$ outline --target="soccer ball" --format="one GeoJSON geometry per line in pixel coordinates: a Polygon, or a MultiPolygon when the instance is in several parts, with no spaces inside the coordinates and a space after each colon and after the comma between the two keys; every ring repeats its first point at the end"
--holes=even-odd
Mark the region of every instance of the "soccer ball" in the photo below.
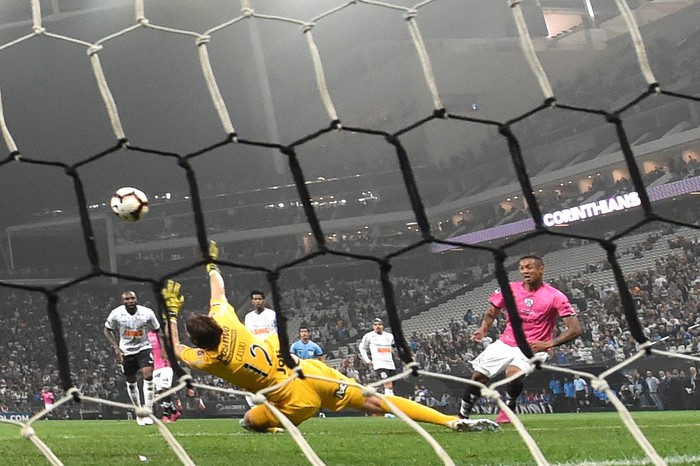
{"type": "Polygon", "coordinates": [[[124,187],[117,190],[112,197],[110,201],[110,206],[115,215],[122,220],[135,222],[141,220],[147,213],[149,209],[147,196],[143,192],[138,189],[130,187],[124,187]]]}

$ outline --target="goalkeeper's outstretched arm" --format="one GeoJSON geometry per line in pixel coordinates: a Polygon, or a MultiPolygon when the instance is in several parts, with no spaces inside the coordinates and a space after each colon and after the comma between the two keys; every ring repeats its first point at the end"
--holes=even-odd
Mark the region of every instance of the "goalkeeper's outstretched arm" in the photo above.
{"type": "Polygon", "coordinates": [[[170,320],[169,322],[170,332],[172,339],[173,344],[173,348],[175,355],[178,359],[182,359],[181,356],[183,351],[188,347],[180,342],[179,340],[178,325],[177,320],[170,320]]]}
{"type": "Polygon", "coordinates": [[[209,276],[210,284],[210,302],[221,300],[226,300],[225,284],[218,265],[213,261],[217,260],[219,252],[216,242],[210,240],[209,249],[210,262],[206,264],[206,269],[209,276]]]}
{"type": "Polygon", "coordinates": [[[214,271],[209,272],[210,286],[211,292],[210,299],[211,301],[220,300],[225,300],[226,298],[225,286],[222,275],[218,269],[214,271]]]}
{"type": "Polygon", "coordinates": [[[180,311],[184,303],[184,297],[181,293],[181,287],[180,283],[170,280],[168,280],[161,292],[165,302],[167,311],[165,317],[168,323],[173,345],[174,352],[177,358],[181,359],[182,352],[189,347],[179,342],[179,338],[178,323],[178,319],[180,311]]]}

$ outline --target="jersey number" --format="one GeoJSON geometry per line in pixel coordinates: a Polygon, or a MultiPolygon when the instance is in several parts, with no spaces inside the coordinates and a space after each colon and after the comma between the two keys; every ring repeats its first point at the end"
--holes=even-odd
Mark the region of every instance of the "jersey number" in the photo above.
{"type": "MultiPolygon", "coordinates": [[[[270,369],[273,364],[271,358],[265,349],[259,345],[254,344],[249,347],[250,354],[253,358],[257,358],[257,357],[261,352],[270,369]]],[[[244,368],[245,368],[263,377],[267,377],[269,373],[263,370],[258,367],[248,363],[244,363],[244,368]]]]}

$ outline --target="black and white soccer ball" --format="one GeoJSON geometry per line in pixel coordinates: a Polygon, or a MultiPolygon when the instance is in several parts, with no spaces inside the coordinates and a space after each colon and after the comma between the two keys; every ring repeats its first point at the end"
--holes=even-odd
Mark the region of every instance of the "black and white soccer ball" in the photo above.
{"type": "Polygon", "coordinates": [[[149,209],[148,198],[141,190],[130,187],[124,187],[117,190],[112,197],[110,201],[110,206],[115,215],[122,220],[134,222],[142,219],[147,213],[149,209]]]}

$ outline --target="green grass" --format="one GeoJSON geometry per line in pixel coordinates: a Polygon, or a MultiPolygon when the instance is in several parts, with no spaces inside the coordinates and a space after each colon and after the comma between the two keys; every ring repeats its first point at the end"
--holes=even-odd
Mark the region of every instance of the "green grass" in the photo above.
{"type": "MultiPolygon", "coordinates": [[[[311,419],[301,426],[301,431],[322,460],[329,465],[438,465],[442,463],[423,439],[397,419],[356,417],[344,418],[311,419]]],[[[146,456],[151,465],[174,465],[181,464],[154,426],[138,427],[134,421],[41,421],[33,425],[36,433],[66,465],[140,465],[139,455],[146,456]]],[[[549,462],[553,464],[579,464],[585,462],[596,462],[612,465],[646,464],[643,452],[615,413],[584,413],[580,414],[528,415],[522,417],[523,422],[549,462]]],[[[240,429],[237,420],[181,420],[167,426],[197,465],[304,465],[309,464],[289,434],[253,434],[240,429]]],[[[429,425],[427,429],[459,465],[530,465],[535,463],[525,444],[513,426],[505,426],[501,432],[459,433],[429,425]]],[[[670,464],[700,464],[700,417],[697,411],[677,412],[642,412],[634,414],[635,420],[656,450],[670,464]]],[[[19,427],[0,423],[0,464],[19,465],[41,465],[49,463],[29,441],[21,437],[19,427]]]]}

